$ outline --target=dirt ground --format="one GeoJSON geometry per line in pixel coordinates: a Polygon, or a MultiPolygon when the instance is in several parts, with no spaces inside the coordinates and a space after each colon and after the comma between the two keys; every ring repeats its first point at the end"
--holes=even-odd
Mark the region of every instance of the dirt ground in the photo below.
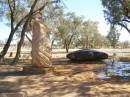
{"type": "Polygon", "coordinates": [[[12,71],[15,69],[21,68],[24,66],[22,65],[15,66],[7,65],[0,65],[0,70],[1,68],[0,75],[0,93],[15,92],[23,91],[27,93],[28,97],[130,97],[130,80],[128,79],[121,79],[117,78],[107,79],[103,80],[98,78],[98,73],[103,69],[105,65],[101,62],[85,62],[75,63],[62,58],[62,59],[57,58],[59,59],[53,59],[53,64],[56,68],[55,67],[55,72],[53,73],[50,72],[45,74],[33,73],[26,72],[20,71],[12,71]]]}

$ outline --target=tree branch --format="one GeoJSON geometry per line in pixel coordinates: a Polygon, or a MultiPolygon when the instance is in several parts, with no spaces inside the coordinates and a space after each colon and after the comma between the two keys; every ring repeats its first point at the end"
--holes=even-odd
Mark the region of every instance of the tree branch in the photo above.
{"type": "Polygon", "coordinates": [[[122,28],[123,26],[130,34],[130,29],[125,25],[121,23],[118,23],[118,26],[119,24],[122,28]]]}
{"type": "Polygon", "coordinates": [[[34,15],[41,11],[48,5],[53,3],[57,3],[57,0],[54,1],[48,2],[47,2],[42,6],[38,9],[33,12],[34,15]]]}
{"type": "MultiPolygon", "coordinates": [[[[57,0],[54,1],[51,1],[51,2],[47,2],[41,7],[33,12],[31,12],[32,13],[32,15],[36,15],[39,11],[43,10],[48,4],[57,3],[57,0]]],[[[26,18],[29,16],[29,14],[25,15],[18,23],[15,28],[14,31],[16,31],[20,25],[23,23],[24,20],[26,20],[26,18]]],[[[34,7],[34,4],[36,4],[38,0],[35,0],[33,4],[32,7],[34,7]]],[[[30,11],[32,11],[30,10],[30,11]]],[[[32,8],[31,8],[32,9],[32,8]]]]}
{"type": "Polygon", "coordinates": [[[32,42],[32,41],[28,36],[26,33],[26,38],[28,39],[31,44],[32,42]]]}
{"type": "Polygon", "coordinates": [[[31,15],[28,15],[34,13],[32,12],[38,0],[35,0],[32,6],[31,5],[31,9],[29,13],[30,14],[25,15],[18,23],[15,28],[14,31],[16,31],[20,25],[24,22],[25,19],[26,21],[26,17],[27,18],[31,15]]]}
{"type": "Polygon", "coordinates": [[[17,9],[16,8],[16,4],[15,0],[13,0],[13,4],[14,2],[13,6],[13,10],[17,9]]]}
{"type": "Polygon", "coordinates": [[[130,20],[124,19],[122,21],[130,23],[130,20]]]}
{"type": "Polygon", "coordinates": [[[12,8],[10,4],[10,0],[8,0],[8,4],[11,12],[12,14],[13,12],[12,8]]]}
{"type": "MultiPolygon", "coordinates": [[[[34,15],[35,15],[40,11],[44,9],[48,4],[57,3],[57,0],[56,1],[48,2],[47,2],[41,7],[33,12],[31,12],[33,10],[30,10],[31,14],[34,15]]],[[[28,14],[24,16],[17,24],[14,29],[14,33],[18,28],[24,21],[25,19],[26,21],[26,18],[30,15],[28,14]]],[[[36,6],[33,5],[36,4],[38,0],[35,0],[33,4],[31,9],[36,6]]]]}
{"type": "Polygon", "coordinates": [[[11,21],[11,30],[14,30],[14,11],[11,6],[10,1],[8,0],[8,4],[10,9],[10,13],[11,21]]]}

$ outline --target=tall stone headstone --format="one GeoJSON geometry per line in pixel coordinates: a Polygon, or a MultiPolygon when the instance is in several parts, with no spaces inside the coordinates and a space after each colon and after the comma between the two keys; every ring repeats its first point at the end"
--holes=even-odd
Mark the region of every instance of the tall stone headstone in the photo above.
{"type": "Polygon", "coordinates": [[[33,34],[32,39],[32,65],[35,67],[41,68],[41,69],[45,67],[51,67],[51,59],[52,53],[50,52],[52,52],[50,43],[49,39],[48,34],[49,31],[47,25],[46,27],[45,23],[38,19],[33,22],[32,31],[33,34]]]}

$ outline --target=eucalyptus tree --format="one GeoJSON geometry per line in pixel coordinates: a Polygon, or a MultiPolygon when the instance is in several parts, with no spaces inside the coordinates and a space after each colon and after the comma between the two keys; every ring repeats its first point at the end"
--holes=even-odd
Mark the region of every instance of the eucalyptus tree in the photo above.
{"type": "Polygon", "coordinates": [[[96,32],[97,34],[98,32],[98,23],[90,20],[86,20],[88,21],[84,21],[82,25],[82,30],[80,36],[81,34],[80,39],[80,40],[83,46],[83,48],[87,48],[88,49],[92,47],[93,45],[93,41],[95,37],[94,37],[96,32]]]}
{"type": "Polygon", "coordinates": [[[67,13],[64,17],[60,19],[60,25],[58,27],[58,34],[59,38],[62,42],[63,46],[66,50],[66,52],[69,52],[69,49],[71,44],[74,39],[80,32],[80,27],[82,22],[82,18],[77,16],[73,13],[67,13]]]}
{"type": "Polygon", "coordinates": [[[105,18],[110,24],[114,25],[118,25],[124,28],[130,33],[129,25],[130,23],[130,0],[101,0],[102,4],[104,8],[104,12],[105,18]]]}
{"type": "Polygon", "coordinates": [[[20,40],[18,44],[17,52],[16,56],[14,60],[14,62],[17,62],[18,59],[20,54],[21,46],[22,46],[25,35],[25,31],[26,32],[29,25],[29,24],[32,20],[39,12],[43,12],[44,14],[44,10],[48,7],[46,6],[58,6],[57,2],[58,3],[60,3],[60,0],[53,0],[55,1],[51,0],[1,0],[0,5],[0,10],[1,16],[5,17],[9,20],[10,24],[11,31],[8,39],[2,51],[1,50],[0,59],[1,59],[5,56],[6,52],[7,52],[13,37],[15,33],[18,29],[22,27],[21,33],[20,40]]]}
{"type": "Polygon", "coordinates": [[[3,58],[8,50],[9,47],[15,33],[22,24],[24,20],[25,17],[26,18],[27,17],[23,12],[24,9],[21,5],[20,7],[21,2],[18,1],[20,0],[14,1],[16,0],[1,0],[0,5],[0,9],[1,17],[4,17],[8,19],[10,24],[10,29],[11,29],[9,37],[2,51],[1,50],[0,59],[2,59],[3,58]],[[16,15],[18,17],[19,14],[19,19],[16,19],[16,15]],[[23,17],[24,17],[24,18],[20,18],[23,17]],[[17,20],[17,24],[16,22],[17,20]]]}
{"type": "Polygon", "coordinates": [[[104,36],[102,36],[99,32],[95,32],[92,38],[92,43],[91,41],[92,47],[93,48],[100,48],[104,46],[104,42],[105,40],[104,36]]]}
{"type": "Polygon", "coordinates": [[[109,33],[108,33],[107,37],[110,42],[110,43],[113,48],[117,48],[116,47],[119,41],[120,33],[117,33],[119,32],[115,29],[116,28],[112,26],[110,29],[109,33]]]}
{"type": "Polygon", "coordinates": [[[101,40],[102,40],[101,44],[101,48],[109,48],[111,46],[110,42],[106,36],[102,36],[101,40]]]}
{"type": "Polygon", "coordinates": [[[46,19],[46,23],[47,23],[50,30],[50,34],[49,35],[51,42],[51,47],[53,48],[54,43],[56,42],[57,43],[59,38],[58,35],[59,34],[58,31],[58,26],[60,26],[60,22],[61,18],[65,17],[64,16],[64,12],[62,7],[59,8],[54,10],[46,13],[48,13],[48,16],[44,19],[46,19]]]}

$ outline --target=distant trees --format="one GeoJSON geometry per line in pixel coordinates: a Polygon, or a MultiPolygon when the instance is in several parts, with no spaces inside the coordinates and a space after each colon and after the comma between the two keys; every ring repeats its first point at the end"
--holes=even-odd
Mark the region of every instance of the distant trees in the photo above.
{"type": "Polygon", "coordinates": [[[110,42],[110,43],[113,48],[117,48],[116,47],[119,41],[120,33],[118,33],[116,29],[114,29],[116,28],[112,26],[111,25],[110,30],[107,36],[107,37],[110,42]]]}
{"type": "Polygon", "coordinates": [[[68,52],[71,44],[72,44],[72,43],[74,39],[78,34],[79,32],[80,34],[80,29],[82,21],[80,17],[77,16],[73,13],[67,13],[64,17],[60,19],[60,25],[58,27],[58,34],[57,34],[59,38],[59,39],[63,45],[63,48],[67,49],[66,50],[66,52],[68,52]]]}
{"type": "Polygon", "coordinates": [[[102,36],[101,35],[98,30],[98,23],[90,20],[86,20],[88,21],[84,21],[82,27],[81,35],[80,36],[80,40],[82,44],[83,48],[88,48],[86,49],[97,47],[95,46],[99,44],[100,44],[101,40],[100,40],[102,36]],[[97,41],[97,44],[96,43],[97,41]]]}
{"type": "Polygon", "coordinates": [[[75,15],[74,13],[65,13],[67,14],[62,13],[61,17],[59,17],[59,24],[58,24],[56,32],[52,34],[53,39],[55,39],[55,43],[62,48],[65,48],[67,53],[69,50],[69,48],[81,48],[88,49],[95,48],[108,47],[109,42],[107,38],[106,37],[101,35],[98,30],[98,23],[94,21],[88,20],[84,21],[83,18],[80,17],[75,15]]]}
{"type": "Polygon", "coordinates": [[[121,48],[130,48],[130,42],[128,41],[122,41],[124,42],[120,42],[119,45],[121,48]]]}
{"type": "Polygon", "coordinates": [[[0,40],[0,47],[3,47],[4,43],[4,41],[2,40],[0,40]]]}

